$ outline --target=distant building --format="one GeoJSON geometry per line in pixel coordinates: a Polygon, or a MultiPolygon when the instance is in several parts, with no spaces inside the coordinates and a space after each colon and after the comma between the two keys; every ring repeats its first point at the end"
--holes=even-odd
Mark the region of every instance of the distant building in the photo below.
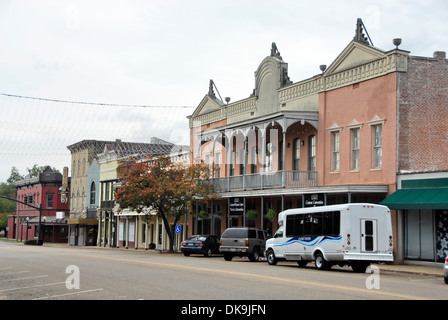
{"type": "Polygon", "coordinates": [[[70,216],[68,222],[70,227],[69,236],[69,245],[77,245],[120,246],[133,247],[138,246],[135,236],[142,228],[137,222],[136,213],[128,212],[124,213],[115,211],[114,191],[117,186],[117,168],[119,161],[129,158],[135,160],[144,159],[150,156],[169,155],[175,145],[158,138],[152,138],[150,143],[144,143],[124,142],[119,139],[111,141],[83,140],[67,147],[71,152],[72,156],[71,177],[71,197],[70,216]]]}
{"type": "Polygon", "coordinates": [[[69,203],[68,199],[64,201],[61,197],[61,189],[63,181],[63,177],[61,173],[55,172],[49,166],[41,173],[37,177],[27,176],[22,180],[15,183],[17,190],[17,207],[15,216],[10,216],[8,222],[8,238],[24,241],[39,238],[45,242],[67,243],[68,229],[67,220],[69,213],[69,203]],[[40,214],[38,208],[42,208],[40,214]]]}

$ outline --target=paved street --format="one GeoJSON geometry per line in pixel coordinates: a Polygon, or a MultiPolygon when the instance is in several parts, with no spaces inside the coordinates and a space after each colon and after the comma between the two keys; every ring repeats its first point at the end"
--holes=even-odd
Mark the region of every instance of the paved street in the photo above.
{"type": "Polygon", "coordinates": [[[159,254],[152,251],[143,251],[88,247],[48,246],[26,246],[22,244],[0,241],[0,299],[5,300],[192,300],[224,300],[228,301],[249,300],[253,303],[264,300],[286,300],[321,299],[337,300],[352,299],[358,300],[448,299],[448,286],[443,283],[443,279],[435,276],[396,274],[357,274],[352,272],[350,268],[335,268],[330,271],[316,271],[311,264],[306,268],[299,268],[295,263],[281,262],[276,266],[270,266],[265,262],[252,263],[245,259],[236,258],[229,263],[219,256],[208,258],[197,256],[184,257],[180,254],[159,254]]]}

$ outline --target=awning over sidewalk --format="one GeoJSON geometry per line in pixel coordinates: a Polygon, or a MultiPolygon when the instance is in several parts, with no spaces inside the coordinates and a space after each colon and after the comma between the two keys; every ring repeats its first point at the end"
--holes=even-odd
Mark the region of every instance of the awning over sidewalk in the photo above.
{"type": "Polygon", "coordinates": [[[398,190],[380,203],[385,205],[391,209],[448,209],[448,186],[443,188],[424,188],[406,189],[402,189],[398,190]]]}
{"type": "Polygon", "coordinates": [[[84,225],[97,225],[98,223],[98,219],[70,219],[66,222],[70,225],[75,225],[79,224],[84,225]]]}

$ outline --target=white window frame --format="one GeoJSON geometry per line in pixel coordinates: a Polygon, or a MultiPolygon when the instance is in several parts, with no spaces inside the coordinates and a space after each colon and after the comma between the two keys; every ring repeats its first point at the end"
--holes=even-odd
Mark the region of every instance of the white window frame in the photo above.
{"type": "Polygon", "coordinates": [[[371,127],[372,135],[371,134],[372,158],[372,162],[371,166],[372,170],[378,170],[382,169],[382,163],[383,155],[382,157],[383,147],[382,141],[383,133],[383,127],[385,123],[385,119],[381,118],[376,114],[368,123],[369,127],[371,127]],[[380,139],[378,144],[378,140],[376,136],[378,127],[381,131],[380,139]],[[378,151],[380,154],[380,160],[377,159],[378,151]]]}
{"type": "Polygon", "coordinates": [[[358,172],[360,169],[361,137],[361,133],[362,123],[359,123],[355,118],[347,127],[350,133],[350,171],[354,172],[358,172]],[[359,133],[358,134],[357,140],[353,140],[355,139],[355,133],[359,133]]]}
{"type": "Polygon", "coordinates": [[[327,128],[328,133],[332,134],[331,135],[330,146],[331,150],[330,157],[331,157],[330,164],[330,173],[338,173],[340,170],[340,143],[342,127],[337,125],[336,123],[332,123],[334,124],[329,128],[327,128]],[[335,144],[335,138],[337,134],[338,140],[337,149],[336,151],[335,144]]]}

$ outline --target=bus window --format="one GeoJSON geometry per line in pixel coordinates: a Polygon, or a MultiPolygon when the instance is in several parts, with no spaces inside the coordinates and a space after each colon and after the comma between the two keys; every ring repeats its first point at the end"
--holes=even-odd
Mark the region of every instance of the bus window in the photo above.
{"type": "Polygon", "coordinates": [[[276,232],[274,235],[274,238],[279,238],[283,237],[283,231],[284,229],[283,224],[276,232]]]}

